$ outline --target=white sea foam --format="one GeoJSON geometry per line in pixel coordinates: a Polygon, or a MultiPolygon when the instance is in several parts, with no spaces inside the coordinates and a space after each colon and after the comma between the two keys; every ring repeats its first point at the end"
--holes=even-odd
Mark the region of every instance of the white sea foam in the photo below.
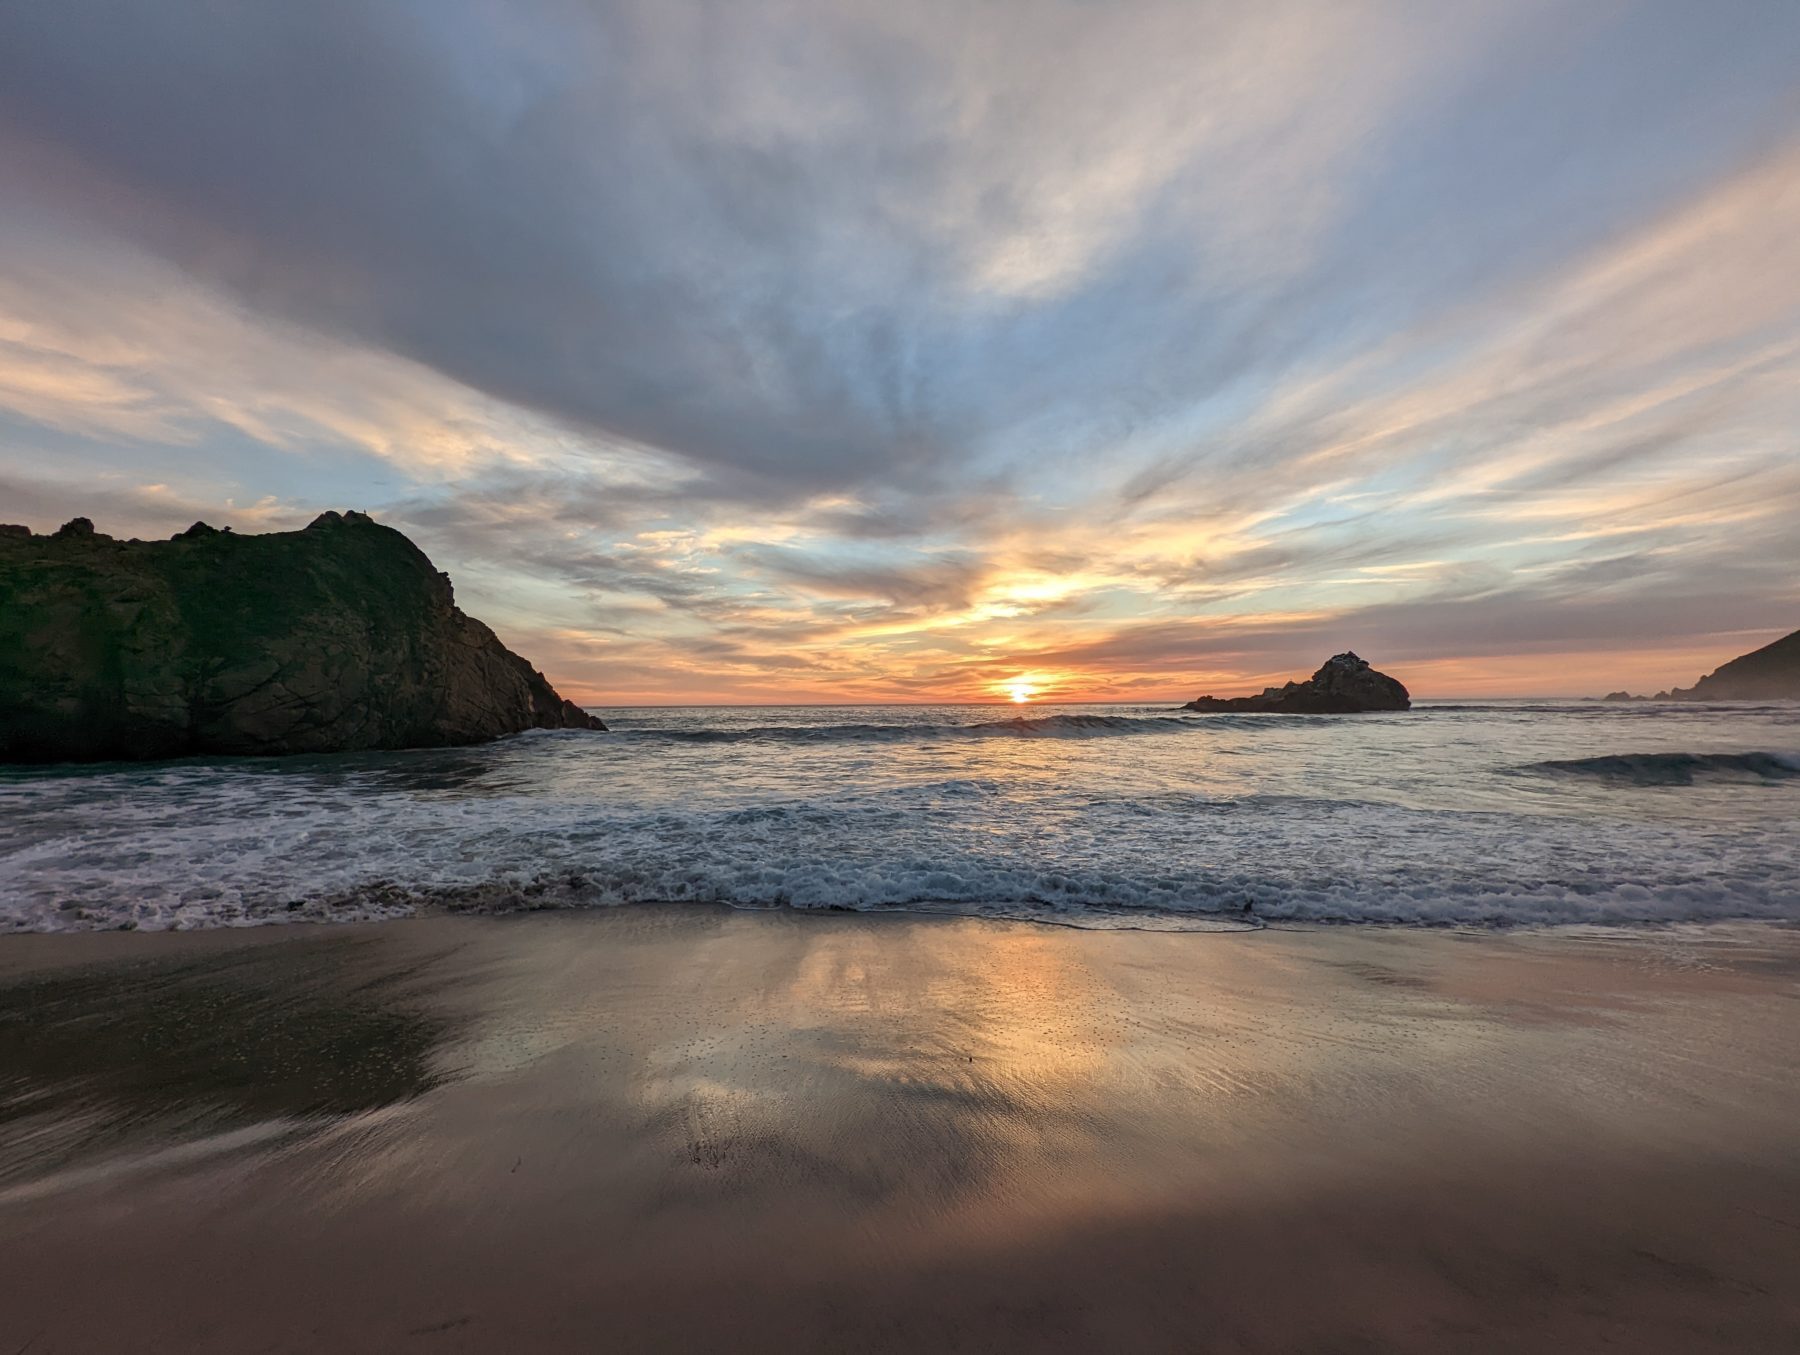
{"type": "Polygon", "coordinates": [[[189,927],[399,916],[422,909],[500,910],[684,901],[763,907],[935,910],[1092,926],[1231,927],[1306,921],[1481,925],[1648,922],[1734,918],[1800,919],[1800,779],[1787,778],[1800,717],[1793,709],[1676,712],[1659,726],[1590,706],[1439,708],[1379,719],[1185,717],[1131,708],[1034,717],[1020,726],[989,711],[606,712],[623,736],[551,733],[475,749],[303,759],[9,772],[0,778],[0,926],[16,930],[189,927]]]}

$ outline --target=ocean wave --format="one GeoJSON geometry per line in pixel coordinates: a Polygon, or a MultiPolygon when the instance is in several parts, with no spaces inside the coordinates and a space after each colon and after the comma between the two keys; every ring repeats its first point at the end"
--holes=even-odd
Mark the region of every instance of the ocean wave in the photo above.
{"type": "Polygon", "coordinates": [[[1062,714],[1011,718],[959,724],[907,723],[852,723],[833,725],[775,725],[701,729],[617,728],[608,736],[630,741],[696,744],[774,743],[783,744],[893,743],[1019,738],[1074,739],[1187,732],[1209,729],[1267,726],[1272,722],[1283,727],[1328,724],[1342,718],[1328,715],[1263,715],[1233,714],[1176,714],[1141,716],[1062,714]]]}
{"type": "Polygon", "coordinates": [[[388,920],[435,913],[491,916],[643,906],[719,906],[752,911],[918,913],[1028,922],[1094,930],[1231,931],[1298,925],[1374,925],[1494,929],[1576,925],[1635,926],[1704,921],[1794,921],[1792,900],[1763,881],[1689,878],[1478,880],[1456,872],[1401,872],[1374,879],[1249,875],[1235,871],[1184,880],[1098,876],[1071,869],[988,868],[896,861],[861,864],[847,869],[820,860],[763,868],[743,861],[725,869],[610,870],[603,864],[455,882],[378,878],[323,892],[207,891],[181,898],[83,903],[10,919],[10,930],[59,932],[125,928],[155,930],[388,920]]]}
{"type": "Polygon", "coordinates": [[[1621,703],[1595,699],[1532,702],[1521,701],[1465,702],[1426,699],[1414,701],[1411,713],[1415,716],[1482,714],[1509,717],[1547,715],[1569,720],[1638,718],[1665,724],[1675,720],[1724,714],[1736,717],[1774,717],[1786,724],[1800,719],[1800,703],[1771,701],[1710,702],[1655,700],[1644,698],[1621,703]]]}
{"type": "MultiPolygon", "coordinates": [[[[1076,925],[1206,929],[1306,922],[1477,926],[1800,918],[1800,848],[1786,791],[1630,791],[1633,777],[1654,786],[1703,776],[1797,785],[1800,757],[1790,753],[1596,756],[1635,743],[1545,717],[1467,716],[1441,720],[1183,714],[1138,706],[1010,710],[660,711],[622,719],[621,735],[552,731],[474,748],[213,763],[203,761],[0,774],[0,931],[189,928],[382,918],[418,913],[690,903],[748,908],[939,912],[1076,925]]],[[[1682,711],[1677,748],[1794,747],[1786,724],[1682,711]]]]}
{"type": "Polygon", "coordinates": [[[1528,765],[1520,770],[1554,776],[1578,777],[1646,786],[1687,786],[1701,781],[1772,782],[1800,778],[1800,754],[1759,751],[1736,753],[1667,752],[1607,755],[1576,759],[1544,761],[1528,765]]]}
{"type": "Polygon", "coordinates": [[[1800,860],[1794,843],[1747,828],[1610,822],[1600,834],[1589,820],[1275,796],[1215,800],[1185,792],[1137,800],[1072,789],[1048,800],[993,780],[946,779],[913,787],[717,807],[606,807],[584,798],[407,796],[346,784],[249,783],[195,769],[158,793],[134,778],[105,805],[74,816],[51,814],[56,831],[24,833],[0,858],[0,930],[160,929],[383,919],[423,912],[490,912],[684,903],[750,908],[951,913],[1079,926],[1199,930],[1287,923],[1495,926],[1570,923],[1618,924],[1749,918],[1800,920],[1790,883],[1800,860]]]}

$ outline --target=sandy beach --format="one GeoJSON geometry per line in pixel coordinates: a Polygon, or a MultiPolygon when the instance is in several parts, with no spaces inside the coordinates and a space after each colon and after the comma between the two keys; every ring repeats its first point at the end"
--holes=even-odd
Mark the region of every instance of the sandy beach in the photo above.
{"type": "Polygon", "coordinates": [[[13,937],[0,946],[0,1349],[42,1355],[123,1351],[1030,1350],[1339,1351],[1794,1350],[1800,1327],[1800,932],[1776,927],[1503,934],[1348,928],[1205,935],[1086,931],[933,917],[743,913],[703,907],[641,907],[608,912],[206,932],[13,937]]]}

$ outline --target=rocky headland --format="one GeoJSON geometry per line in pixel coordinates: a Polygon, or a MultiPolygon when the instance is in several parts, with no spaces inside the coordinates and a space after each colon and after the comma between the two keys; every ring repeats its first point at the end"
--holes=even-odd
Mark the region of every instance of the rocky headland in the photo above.
{"type": "Polygon", "coordinates": [[[1411,701],[1407,689],[1397,680],[1378,671],[1352,651],[1331,657],[1307,681],[1291,681],[1280,687],[1269,687],[1258,695],[1230,698],[1202,696],[1179,708],[1183,710],[1213,713],[1232,712],[1295,714],[1338,714],[1409,710],[1411,701]]]}
{"type": "Polygon", "coordinates": [[[1635,695],[1622,690],[1609,693],[1602,699],[1611,702],[1656,700],[1697,702],[1726,701],[1800,700],[1800,631],[1796,631],[1761,648],[1730,661],[1697,681],[1693,687],[1659,692],[1653,697],[1635,695]]]}
{"type": "Polygon", "coordinates": [[[199,754],[264,755],[470,744],[533,728],[601,730],[605,724],[561,697],[541,674],[455,605],[451,583],[408,538],[360,513],[331,512],[298,531],[243,536],[198,523],[169,541],[117,540],[78,517],[50,536],[0,525],[0,760],[28,762],[159,758],[199,754]]]}

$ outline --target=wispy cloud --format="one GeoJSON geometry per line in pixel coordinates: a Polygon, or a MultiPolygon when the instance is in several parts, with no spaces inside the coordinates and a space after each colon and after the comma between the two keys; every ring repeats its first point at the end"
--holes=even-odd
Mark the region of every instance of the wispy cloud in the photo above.
{"type": "Polygon", "coordinates": [[[1794,140],[1800,14],[1753,6],[1728,25],[1692,6],[1202,4],[666,3],[219,6],[68,0],[0,6],[0,517],[107,516],[118,531],[170,531],[201,515],[282,526],[324,507],[367,506],[412,533],[457,577],[465,602],[591,699],[979,697],[1022,673],[1056,695],[1174,694],[1280,676],[1352,642],[1450,689],[1550,690],[1613,665],[1618,686],[1691,679],[1694,656],[1800,623],[1800,141],[1794,140]]]}

